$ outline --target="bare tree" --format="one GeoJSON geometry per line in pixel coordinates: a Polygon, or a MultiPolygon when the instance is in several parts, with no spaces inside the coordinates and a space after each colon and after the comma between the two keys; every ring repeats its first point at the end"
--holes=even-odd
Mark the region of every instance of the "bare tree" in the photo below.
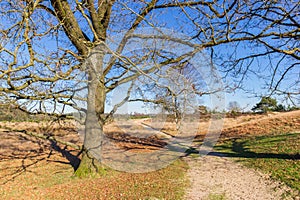
{"type": "Polygon", "coordinates": [[[236,101],[233,101],[229,102],[228,106],[228,110],[233,113],[236,113],[241,112],[241,108],[238,102],[236,101]]]}
{"type": "MultiPolygon", "coordinates": [[[[62,118],[70,118],[65,111],[71,109],[86,113],[86,129],[83,147],[83,156],[77,174],[97,172],[101,167],[101,161],[95,166],[93,149],[100,151],[103,138],[103,124],[124,102],[132,100],[151,101],[158,103],[173,102],[174,109],[179,106],[175,101],[180,90],[164,87],[160,81],[169,69],[176,70],[186,70],[186,74],[192,76],[193,72],[189,71],[187,65],[196,53],[205,51],[210,54],[213,62],[210,68],[218,67],[226,81],[233,80],[239,84],[227,84],[233,89],[240,87],[248,75],[255,74],[265,79],[270,92],[285,94],[289,97],[299,94],[299,27],[299,1],[271,0],[262,1],[256,0],[187,1],[155,0],[144,1],[90,0],[80,1],[50,0],[52,1],[38,0],[19,1],[15,0],[2,0],[0,12],[1,19],[0,32],[0,89],[1,99],[27,112],[35,114],[43,113],[62,118]],[[128,84],[126,97],[112,109],[109,116],[104,114],[107,96],[120,86],[128,84]],[[189,47],[188,51],[172,53],[171,49],[155,48],[156,41],[170,41],[179,45],[189,47]],[[133,92],[146,91],[146,84],[142,87],[136,83],[149,81],[148,88],[152,83],[158,95],[156,99],[146,95],[132,96],[133,92]],[[124,52],[131,42],[144,43],[143,51],[124,52]],[[169,100],[159,101],[162,91],[168,92],[169,100]],[[162,30],[166,28],[182,35],[165,34],[162,30]],[[141,28],[150,28],[156,31],[141,32],[141,28]]],[[[199,96],[216,92],[224,88],[206,88],[193,77],[190,90],[199,96]]]]}

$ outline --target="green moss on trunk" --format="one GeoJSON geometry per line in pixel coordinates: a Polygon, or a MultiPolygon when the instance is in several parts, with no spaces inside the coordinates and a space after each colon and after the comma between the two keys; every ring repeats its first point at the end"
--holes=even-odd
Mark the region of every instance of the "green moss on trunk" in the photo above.
{"type": "Polygon", "coordinates": [[[107,168],[102,164],[95,158],[90,155],[86,152],[83,152],[82,158],[79,166],[75,172],[74,175],[77,177],[83,178],[88,177],[95,177],[105,175],[107,172],[107,168]]]}

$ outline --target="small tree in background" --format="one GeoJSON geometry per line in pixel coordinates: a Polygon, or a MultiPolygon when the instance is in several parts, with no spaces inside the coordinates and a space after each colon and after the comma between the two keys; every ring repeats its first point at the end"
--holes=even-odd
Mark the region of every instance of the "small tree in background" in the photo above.
{"type": "Polygon", "coordinates": [[[208,110],[206,106],[202,105],[201,104],[198,108],[198,109],[201,115],[202,114],[207,114],[208,112],[208,110]]]}
{"type": "Polygon", "coordinates": [[[288,105],[287,109],[285,110],[290,111],[300,110],[300,107],[288,105]]]}
{"type": "Polygon", "coordinates": [[[236,101],[231,101],[230,103],[229,101],[228,108],[229,112],[232,113],[236,113],[241,112],[241,108],[238,102],[236,101]]]}
{"type": "Polygon", "coordinates": [[[287,111],[286,107],[284,105],[280,104],[276,107],[276,111],[281,112],[287,111]]]}
{"type": "Polygon", "coordinates": [[[260,112],[265,113],[269,111],[275,111],[277,108],[277,100],[273,98],[269,97],[263,96],[260,102],[255,105],[252,109],[252,111],[256,112],[260,112]]]}

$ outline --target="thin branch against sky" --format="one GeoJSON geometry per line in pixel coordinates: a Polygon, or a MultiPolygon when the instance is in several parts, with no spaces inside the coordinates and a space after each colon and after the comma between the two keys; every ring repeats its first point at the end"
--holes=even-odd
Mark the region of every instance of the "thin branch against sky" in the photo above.
{"type": "MultiPolygon", "coordinates": [[[[258,1],[249,2],[235,1],[230,2],[224,1],[213,3],[197,2],[193,3],[179,2],[175,3],[166,1],[156,2],[156,5],[151,7],[144,2],[137,2],[127,3],[116,1],[113,5],[107,31],[107,40],[123,31],[133,30],[134,23],[139,23],[136,31],[144,27],[167,28],[186,36],[191,42],[204,48],[207,54],[212,54],[212,60],[220,72],[224,71],[224,76],[228,74],[224,80],[231,86],[229,92],[239,87],[243,90],[235,90],[237,96],[243,96],[245,90],[249,93],[255,89],[254,95],[277,94],[297,94],[299,86],[299,66],[297,59],[299,55],[298,24],[299,2],[290,1],[289,3],[282,1],[276,3],[269,1],[264,2],[258,1]],[[141,13],[141,10],[148,6],[150,13],[141,13]],[[258,40],[253,39],[255,35],[259,36],[258,40]]],[[[54,9],[50,2],[42,1],[31,14],[29,9],[27,13],[31,15],[31,19],[27,22],[22,19],[24,8],[28,8],[32,5],[19,2],[10,9],[12,1],[2,1],[2,20],[1,29],[2,45],[6,48],[1,50],[2,66],[3,71],[13,60],[14,56],[8,52],[14,52],[18,41],[22,42],[22,27],[26,27],[27,23],[36,28],[29,31],[31,40],[31,45],[37,59],[33,66],[28,66],[26,70],[19,70],[14,74],[20,79],[21,74],[25,77],[34,74],[39,77],[34,84],[39,85],[39,82],[43,83],[38,91],[29,86],[25,89],[34,93],[54,91],[58,93],[62,92],[66,94],[67,90],[63,83],[74,88],[76,82],[72,81],[72,76],[76,77],[78,72],[78,63],[81,59],[56,18],[50,10],[54,9]],[[65,82],[57,79],[62,78],[71,79],[65,82]],[[17,37],[13,40],[9,40],[13,36],[17,37]],[[10,10],[9,16],[5,13],[10,10]]],[[[84,38],[89,42],[95,40],[96,29],[92,26],[92,19],[85,6],[79,2],[72,2],[70,6],[81,30],[84,38]]],[[[19,57],[17,65],[21,66],[29,62],[29,49],[25,42],[20,46],[18,55],[19,57]]],[[[133,73],[118,65],[114,65],[108,74],[107,81],[115,76],[133,73]]],[[[26,99],[27,95],[25,90],[20,93],[11,95],[26,99]]],[[[21,86],[24,80],[14,81],[15,86],[21,86]]],[[[57,94],[56,98],[67,98],[67,96],[57,94]]],[[[3,80],[2,84],[7,88],[9,83],[3,80]]],[[[244,100],[239,98],[242,104],[244,100]]]]}

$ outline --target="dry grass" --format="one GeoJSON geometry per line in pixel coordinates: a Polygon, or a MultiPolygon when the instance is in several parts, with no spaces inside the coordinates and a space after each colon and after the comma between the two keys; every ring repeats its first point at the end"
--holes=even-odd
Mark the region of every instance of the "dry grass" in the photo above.
{"type": "MultiPolygon", "coordinates": [[[[187,181],[185,177],[185,173],[187,169],[187,164],[181,160],[177,161],[165,168],[154,172],[136,174],[132,173],[118,172],[110,169],[106,175],[96,178],[91,178],[81,179],[73,177],[74,170],[67,159],[54,149],[59,147],[63,151],[65,146],[56,146],[48,141],[34,138],[27,136],[23,133],[13,132],[6,132],[3,128],[0,132],[0,143],[1,147],[0,154],[0,193],[1,199],[102,199],[150,199],[153,197],[161,199],[182,199],[187,185],[187,181]]],[[[60,132],[53,132],[58,137],[80,144],[79,134],[71,130],[69,126],[65,126],[60,132]]],[[[18,129],[26,127],[32,131],[37,128],[38,124],[34,123],[25,124],[21,123],[5,124],[18,129]]],[[[137,146],[132,138],[127,138],[130,139],[118,143],[125,148],[137,146]]],[[[78,151],[67,148],[66,150],[73,155],[77,155],[78,151]]],[[[47,126],[42,124],[37,133],[43,133],[43,126],[47,126]]],[[[115,139],[127,139],[119,134],[115,139]]],[[[144,148],[139,150],[146,151],[147,147],[144,148]]],[[[2,128],[6,125],[2,124],[2,128]]],[[[143,146],[139,143],[138,146],[143,146]]]]}
{"type": "MultiPolygon", "coordinates": [[[[60,138],[77,144],[81,144],[80,136],[76,132],[76,128],[72,122],[66,122],[62,124],[49,124],[49,122],[36,123],[34,122],[16,122],[12,123],[4,122],[0,122],[0,193],[1,199],[150,199],[153,197],[162,199],[182,199],[187,183],[184,177],[187,166],[183,161],[179,160],[166,168],[150,173],[136,174],[111,171],[104,176],[98,178],[80,179],[72,177],[74,171],[68,160],[59,153],[53,150],[51,155],[51,142],[30,137],[21,133],[11,132],[5,132],[5,127],[20,129],[25,129],[39,133],[54,135],[60,138]]],[[[247,135],[262,135],[275,134],[285,132],[300,131],[300,111],[268,115],[242,116],[235,118],[225,118],[223,133],[223,138],[234,137],[241,137],[247,135]]],[[[163,146],[166,139],[162,139],[154,135],[146,135],[149,133],[144,131],[145,136],[139,137],[142,129],[139,125],[127,127],[131,134],[126,134],[115,127],[106,127],[107,135],[116,141],[118,145],[131,151],[154,151],[163,146]],[[143,144],[148,142],[150,145],[143,144]]],[[[199,123],[200,127],[194,127],[200,139],[206,133],[208,126],[207,119],[199,123]]],[[[161,128],[166,132],[174,134],[174,124],[167,122],[161,128]]],[[[76,150],[68,149],[74,156],[78,153],[76,150]]],[[[65,147],[60,146],[61,150],[65,147]]]]}
{"type": "MultiPolygon", "coordinates": [[[[187,168],[186,164],[182,161],[178,161],[166,168],[155,172],[140,174],[135,174],[111,171],[106,175],[99,178],[91,178],[81,179],[72,177],[73,171],[71,166],[55,162],[62,159],[57,157],[49,159],[44,159],[29,167],[18,175],[16,173],[14,178],[5,183],[2,182],[0,190],[1,199],[88,199],[146,199],[152,197],[162,199],[181,199],[184,194],[184,189],[187,183],[184,177],[185,172],[187,168]]],[[[24,164],[20,161],[13,161],[1,162],[0,166],[1,170],[16,172],[24,164]]],[[[26,164],[34,163],[38,160],[29,160],[26,164]]],[[[1,176],[2,181],[5,179],[2,171],[1,176]]],[[[12,176],[10,175],[7,179],[12,176]]]]}

